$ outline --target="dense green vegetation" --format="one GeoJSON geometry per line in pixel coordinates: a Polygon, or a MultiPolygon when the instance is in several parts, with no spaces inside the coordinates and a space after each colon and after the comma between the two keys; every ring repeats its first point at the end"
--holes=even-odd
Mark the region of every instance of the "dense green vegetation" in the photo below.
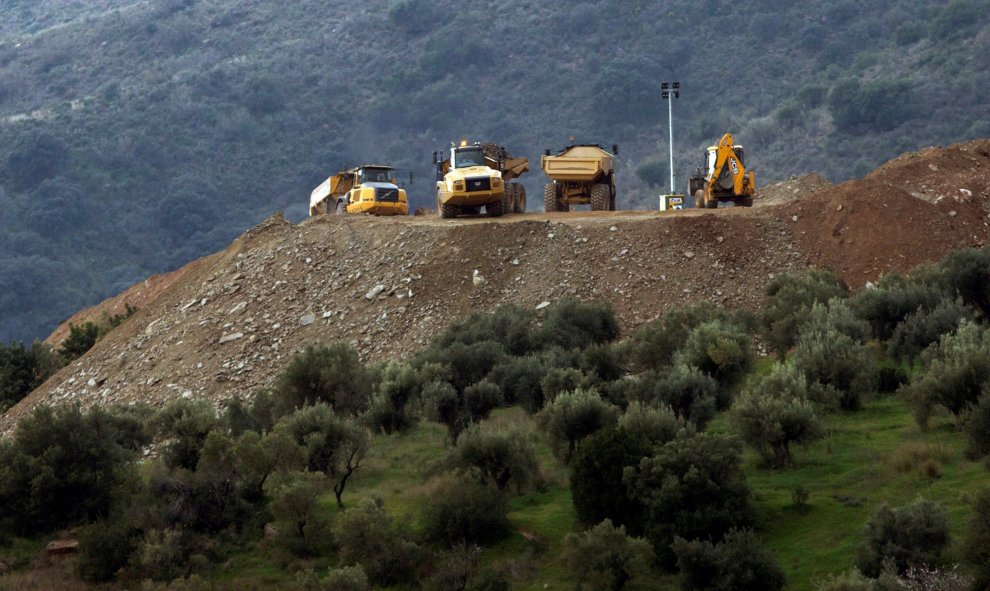
{"type": "MultiPolygon", "coordinates": [[[[77,528],[82,545],[76,573],[83,580],[155,589],[238,589],[247,586],[301,589],[569,589],[582,582],[596,589],[861,589],[875,591],[899,588],[980,589],[987,579],[985,542],[990,530],[987,425],[990,375],[985,371],[990,330],[981,302],[990,291],[990,273],[967,274],[966,269],[990,269],[990,248],[960,252],[907,276],[886,277],[877,288],[820,302],[812,289],[775,290],[763,319],[701,303],[647,323],[623,341],[609,306],[562,300],[541,313],[508,306],[453,325],[407,362],[367,367],[347,344],[314,345],[296,354],[271,390],[228,403],[222,414],[205,401],[180,399],[158,410],[138,406],[116,409],[38,408],[0,448],[0,558],[17,565],[18,550],[65,528],[77,528]],[[920,356],[908,366],[891,359],[901,325],[955,301],[963,314],[936,339],[919,332],[920,356]],[[778,359],[754,360],[752,340],[758,327],[770,338],[784,325],[798,326],[792,349],[778,359]],[[876,302],[903,302],[921,291],[935,294],[911,310],[876,302]],[[890,321],[886,339],[871,332],[890,321]],[[627,357],[631,343],[648,349],[627,357]],[[782,309],[805,319],[790,323],[782,309]]],[[[793,287],[832,280],[816,272],[785,277],[793,287]]],[[[17,584],[17,571],[1,581],[17,584]]]]}
{"type": "MultiPolygon", "coordinates": [[[[11,0],[0,8],[0,341],[40,339],[72,312],[143,278],[224,247],[234,236],[279,208],[302,218],[310,189],[344,164],[383,159],[415,175],[409,192],[418,206],[430,201],[430,153],[461,137],[497,141],[530,158],[570,141],[620,143],[620,208],[651,207],[666,181],[666,112],[657,94],[660,80],[680,80],[684,91],[675,106],[678,183],[685,182],[702,149],[730,129],[745,146],[763,182],[815,170],[839,180],[859,175],[905,150],[990,135],[988,0],[895,1],[865,5],[854,0],[781,2],[579,2],[560,4],[513,0],[459,2],[455,7],[422,0],[376,0],[359,4],[305,0],[277,6],[255,0],[72,1],[11,0]]],[[[523,177],[531,194],[540,194],[540,172],[523,177]]]]}

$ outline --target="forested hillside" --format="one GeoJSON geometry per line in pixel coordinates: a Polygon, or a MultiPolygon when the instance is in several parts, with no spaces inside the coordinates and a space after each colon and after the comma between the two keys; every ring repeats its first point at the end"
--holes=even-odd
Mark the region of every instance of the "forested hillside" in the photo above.
{"type": "MultiPolygon", "coordinates": [[[[541,3],[528,0],[462,1],[455,6],[426,0],[300,1],[274,4],[251,0],[3,0],[0,14],[0,341],[41,337],[70,313],[152,273],[164,271],[225,246],[230,239],[278,208],[300,219],[310,188],[344,164],[385,160],[414,174],[409,191],[416,205],[428,205],[432,192],[430,153],[461,137],[495,141],[531,158],[574,137],[577,141],[620,144],[619,208],[648,207],[666,183],[666,108],[657,94],[661,79],[680,80],[684,91],[674,106],[679,184],[685,181],[702,148],[730,129],[748,149],[760,183],[814,169],[836,180],[855,177],[904,150],[990,135],[990,0],[966,0],[880,3],[686,0],[541,3]]],[[[532,193],[542,185],[540,172],[523,178],[532,193]]]]}

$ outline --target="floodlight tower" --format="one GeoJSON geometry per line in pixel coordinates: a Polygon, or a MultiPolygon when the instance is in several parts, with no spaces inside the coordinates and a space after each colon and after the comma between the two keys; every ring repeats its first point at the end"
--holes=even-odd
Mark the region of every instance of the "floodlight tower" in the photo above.
{"type": "Polygon", "coordinates": [[[679,97],[680,83],[676,81],[670,82],[661,82],[661,96],[668,104],[669,131],[670,185],[669,193],[665,195],[660,195],[660,210],[665,211],[669,209],[682,209],[684,201],[684,196],[677,193],[675,189],[673,134],[672,104],[674,99],[679,97]]]}

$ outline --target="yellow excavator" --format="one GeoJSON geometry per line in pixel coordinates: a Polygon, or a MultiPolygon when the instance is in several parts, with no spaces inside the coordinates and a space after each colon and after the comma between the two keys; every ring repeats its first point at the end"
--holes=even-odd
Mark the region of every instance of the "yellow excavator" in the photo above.
{"type": "Polygon", "coordinates": [[[309,210],[311,216],[332,213],[365,213],[375,215],[408,215],[408,205],[406,191],[398,186],[393,169],[385,165],[364,165],[337,173],[329,178],[312,191],[309,210]]]}
{"type": "Polygon", "coordinates": [[[732,202],[738,206],[752,206],[755,192],[755,176],[753,171],[747,171],[745,164],[745,153],[742,145],[735,145],[732,133],[726,133],[716,146],[711,146],[706,149],[704,166],[697,168],[695,174],[689,179],[688,194],[694,196],[697,208],[717,208],[720,202],[732,202]]]}

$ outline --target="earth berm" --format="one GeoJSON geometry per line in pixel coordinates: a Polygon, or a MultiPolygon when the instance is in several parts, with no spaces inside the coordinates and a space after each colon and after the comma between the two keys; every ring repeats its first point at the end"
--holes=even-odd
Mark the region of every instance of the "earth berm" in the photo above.
{"type": "MultiPolygon", "coordinates": [[[[776,274],[809,266],[832,269],[855,289],[893,269],[906,271],[958,248],[985,245],[990,235],[990,139],[902,155],[860,180],[833,186],[814,174],[763,188],[754,207],[672,212],[574,212],[441,221],[432,216],[395,219],[324,215],[293,226],[277,213],[223,250],[168,275],[156,277],[68,320],[75,323],[122,311],[126,302],[140,311],[5,414],[1,427],[8,431],[17,419],[39,403],[97,405],[142,401],[157,405],[176,398],[204,397],[218,403],[235,395],[247,397],[270,384],[294,353],[309,343],[343,340],[353,343],[366,361],[381,362],[408,356],[453,321],[507,303],[536,309],[565,297],[611,302],[625,332],[673,308],[704,299],[732,308],[760,308],[766,285],[776,274]]],[[[53,345],[68,333],[65,325],[52,335],[53,345]]]]}

